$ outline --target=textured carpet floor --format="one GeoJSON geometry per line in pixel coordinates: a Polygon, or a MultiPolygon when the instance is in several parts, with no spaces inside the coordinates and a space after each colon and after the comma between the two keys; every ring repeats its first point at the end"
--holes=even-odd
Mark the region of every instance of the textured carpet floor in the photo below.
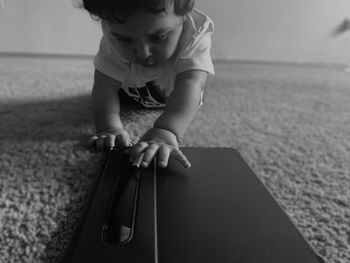
{"type": "MultiPolygon", "coordinates": [[[[285,210],[299,229],[321,255],[331,263],[350,262],[350,74],[340,68],[330,67],[236,62],[216,64],[216,76],[210,79],[206,88],[206,101],[185,136],[184,145],[212,147],[216,146],[233,147],[238,150],[285,210]]],[[[93,132],[89,100],[93,70],[91,61],[85,60],[22,58],[0,57],[0,240],[0,262],[59,262],[72,235],[72,228],[79,215],[89,192],[94,184],[103,156],[90,152],[85,146],[85,141],[93,132]]],[[[160,112],[128,109],[122,111],[122,118],[128,131],[134,136],[139,136],[150,127],[160,112]]]]}

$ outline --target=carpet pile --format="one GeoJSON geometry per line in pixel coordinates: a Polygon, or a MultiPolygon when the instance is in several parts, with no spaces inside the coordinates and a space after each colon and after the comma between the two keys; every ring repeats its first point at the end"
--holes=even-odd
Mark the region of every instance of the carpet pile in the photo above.
{"type": "MultiPolygon", "coordinates": [[[[208,80],[205,92],[205,101],[185,135],[183,144],[189,146],[214,147],[232,147],[238,150],[305,237],[329,263],[350,263],[350,75],[342,67],[273,63],[231,62],[233,63],[215,63],[216,75],[208,80]]],[[[0,262],[57,262],[61,260],[72,234],[72,229],[95,182],[104,156],[93,152],[86,147],[86,141],[94,132],[89,96],[92,84],[93,69],[91,60],[74,59],[12,57],[1,57],[0,72],[0,262]]],[[[124,106],[121,115],[125,127],[133,137],[139,137],[152,126],[153,122],[161,112],[124,106]]]]}

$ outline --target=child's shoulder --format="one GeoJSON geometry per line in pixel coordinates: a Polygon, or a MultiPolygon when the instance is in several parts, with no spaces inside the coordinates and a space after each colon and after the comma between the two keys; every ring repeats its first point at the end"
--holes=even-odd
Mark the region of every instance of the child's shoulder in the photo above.
{"type": "Polygon", "coordinates": [[[187,16],[187,18],[184,24],[183,36],[182,36],[179,50],[185,51],[193,48],[199,44],[203,38],[203,36],[212,34],[214,31],[214,25],[212,19],[208,16],[202,12],[194,8],[187,16]]]}
{"type": "Polygon", "coordinates": [[[198,33],[202,31],[207,30],[213,31],[214,27],[214,25],[212,20],[209,16],[202,12],[197,9],[194,8],[188,15],[189,23],[188,22],[187,26],[194,28],[192,29],[198,33]]]}
{"type": "Polygon", "coordinates": [[[212,19],[208,16],[200,11],[196,9],[194,9],[187,15],[187,19],[185,20],[181,38],[178,47],[176,55],[174,56],[175,68],[175,72],[178,73],[183,71],[192,69],[205,71],[214,74],[214,70],[210,55],[211,41],[211,35],[214,31],[214,25],[212,19]]]}

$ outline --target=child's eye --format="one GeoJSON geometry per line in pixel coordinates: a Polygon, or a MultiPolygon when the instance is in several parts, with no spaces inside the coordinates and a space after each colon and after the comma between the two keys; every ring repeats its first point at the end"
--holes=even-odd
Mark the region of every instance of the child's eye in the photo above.
{"type": "Polygon", "coordinates": [[[164,33],[162,34],[153,35],[152,37],[152,40],[156,41],[160,41],[165,39],[167,37],[167,33],[164,33]]]}
{"type": "Polygon", "coordinates": [[[129,38],[117,37],[117,40],[121,42],[130,42],[133,40],[129,38]]]}
{"type": "Polygon", "coordinates": [[[113,37],[114,36],[117,41],[123,42],[127,43],[132,41],[132,39],[128,37],[122,36],[121,36],[117,34],[112,33],[113,37]]]}

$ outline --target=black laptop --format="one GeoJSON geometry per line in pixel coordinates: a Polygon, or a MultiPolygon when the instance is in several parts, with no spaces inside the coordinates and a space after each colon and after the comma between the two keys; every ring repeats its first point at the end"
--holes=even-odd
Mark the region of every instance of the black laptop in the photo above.
{"type": "Polygon", "coordinates": [[[230,148],[181,148],[192,164],[191,169],[186,169],[172,159],[167,168],[158,168],[154,161],[148,169],[133,167],[123,149],[113,149],[109,152],[98,182],[76,228],[64,262],[97,262],[107,263],[111,262],[132,263],[226,263],[230,262],[245,263],[316,263],[325,262],[315,252],[278,204],[241,157],[238,152],[230,148]]]}

